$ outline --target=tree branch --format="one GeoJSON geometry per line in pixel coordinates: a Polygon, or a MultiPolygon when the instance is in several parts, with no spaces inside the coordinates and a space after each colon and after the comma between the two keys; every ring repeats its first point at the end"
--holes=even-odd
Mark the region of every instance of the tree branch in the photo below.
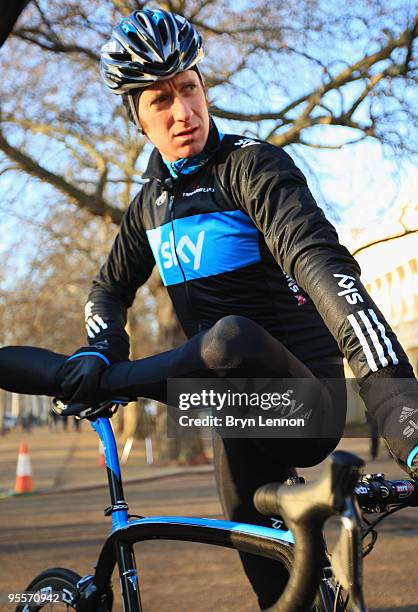
{"type": "Polygon", "coordinates": [[[102,217],[106,220],[114,223],[119,224],[121,220],[123,212],[121,210],[111,206],[101,197],[86,193],[70,183],[62,177],[51,172],[42,166],[34,159],[10,144],[0,130],[0,149],[22,169],[28,174],[50,184],[69,199],[75,205],[86,210],[92,215],[102,217]]]}
{"type": "Polygon", "coordinates": [[[90,49],[86,47],[82,47],[78,45],[65,43],[61,40],[57,38],[52,38],[48,36],[40,30],[33,28],[16,28],[12,35],[22,40],[36,45],[45,50],[57,53],[76,53],[84,55],[96,63],[100,60],[100,55],[95,53],[90,49]],[[37,36],[44,37],[44,41],[36,37],[37,36]]]}
{"type": "Polygon", "coordinates": [[[195,20],[201,11],[207,6],[211,4],[213,4],[213,0],[201,0],[198,6],[190,13],[188,17],[190,21],[195,22],[195,20]]]}
{"type": "MultiPolygon", "coordinates": [[[[82,164],[98,171],[102,177],[104,172],[108,173],[107,165],[111,163],[125,173],[126,177],[125,183],[132,181],[135,173],[135,163],[144,146],[144,140],[133,143],[129,148],[129,154],[123,159],[127,159],[127,163],[119,159],[115,156],[104,155],[100,153],[94,145],[74,131],[63,127],[62,124],[53,126],[48,124],[40,123],[34,123],[25,119],[17,119],[8,115],[3,115],[2,121],[17,125],[25,130],[34,133],[57,135],[59,136],[58,140],[64,144],[78,160],[82,164]],[[87,165],[87,160],[82,158],[74,147],[70,146],[68,142],[68,137],[74,139],[87,153],[95,162],[95,166],[92,164],[87,165]]],[[[103,141],[110,140],[108,136],[103,138],[103,141]]]]}
{"type": "Polygon", "coordinates": [[[354,256],[363,250],[370,247],[378,244],[383,243],[411,234],[417,233],[417,229],[406,229],[404,232],[387,237],[383,238],[377,239],[359,247],[352,252],[353,257],[354,256]]]}
{"type": "Polygon", "coordinates": [[[86,150],[90,157],[94,159],[99,170],[102,171],[106,163],[104,156],[100,154],[92,144],[75,132],[65,128],[61,125],[53,126],[49,124],[41,123],[34,123],[26,119],[18,119],[8,115],[3,115],[2,120],[4,122],[8,122],[21,127],[28,131],[35,133],[55,135],[62,136],[61,141],[65,142],[65,139],[69,137],[73,138],[80,146],[86,150]]]}
{"type": "Polygon", "coordinates": [[[8,172],[13,171],[15,171],[19,168],[15,165],[10,165],[0,169],[0,177],[8,172]]]}
{"type": "Polygon", "coordinates": [[[232,120],[247,122],[261,122],[261,121],[277,119],[278,115],[277,112],[255,113],[244,113],[226,110],[219,107],[211,103],[210,108],[210,112],[217,117],[232,120]]]}
{"type": "Polygon", "coordinates": [[[317,149],[336,150],[340,150],[346,146],[353,144],[357,144],[367,138],[367,134],[364,134],[359,137],[345,142],[338,145],[322,145],[309,142],[302,138],[299,139],[298,143],[303,145],[309,147],[317,149]]]}
{"type": "MultiPolygon", "coordinates": [[[[341,125],[363,129],[359,124],[354,124],[349,113],[344,113],[338,118],[325,117],[313,118],[311,114],[315,107],[319,105],[323,96],[332,90],[338,90],[348,83],[366,77],[371,67],[378,62],[388,59],[395,48],[403,47],[411,44],[411,38],[417,37],[418,29],[418,19],[411,30],[406,30],[397,38],[390,39],[387,45],[375,53],[364,57],[343,70],[333,78],[302,98],[291,103],[278,112],[279,121],[270,132],[267,139],[282,147],[286,144],[300,142],[300,132],[307,127],[317,124],[326,124],[341,125]],[[307,102],[299,116],[293,120],[292,125],[287,131],[279,135],[275,135],[276,130],[283,126],[282,117],[289,111],[303,102],[307,102]]],[[[399,74],[397,64],[391,66],[381,73],[385,76],[393,76],[399,74]]],[[[381,79],[376,75],[377,82],[381,79]]],[[[371,125],[365,129],[370,130],[371,125]]]]}
{"type": "MultiPolygon", "coordinates": [[[[52,226],[50,220],[46,222],[40,222],[38,221],[13,211],[12,216],[19,221],[26,224],[48,233],[50,237],[62,244],[68,235],[62,231],[56,231],[52,226]]],[[[72,249],[75,249],[89,257],[91,257],[91,246],[87,244],[85,247],[79,245],[75,246],[73,240],[71,243],[72,249]]],[[[10,208],[0,205],[0,211],[6,214],[10,215],[10,208]]],[[[36,261],[35,264],[35,270],[38,269],[39,265],[36,261]]]]}

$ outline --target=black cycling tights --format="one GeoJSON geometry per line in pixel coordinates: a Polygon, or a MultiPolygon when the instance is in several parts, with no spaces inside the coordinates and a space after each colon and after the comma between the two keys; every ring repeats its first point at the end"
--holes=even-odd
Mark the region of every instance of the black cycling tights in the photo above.
{"type": "MultiPolygon", "coordinates": [[[[293,378],[311,378],[324,376],[338,378],[343,377],[341,365],[321,364],[308,369],[277,340],[257,324],[243,317],[229,316],[220,320],[210,329],[198,334],[177,348],[157,355],[134,361],[118,363],[108,368],[102,376],[101,388],[105,396],[123,395],[153,399],[166,403],[168,378],[221,376],[293,378]]],[[[305,439],[247,439],[235,438],[223,439],[214,432],[214,452],[217,487],[224,512],[230,520],[272,526],[271,518],[260,515],[255,509],[252,501],[254,492],[262,484],[281,481],[296,473],[293,466],[310,466],[321,462],[336,446],[339,438],[305,439]]],[[[0,350],[0,387],[6,390],[29,394],[60,395],[60,368],[66,356],[33,347],[6,347],[0,350]]],[[[258,597],[260,608],[265,609],[273,605],[280,594],[287,579],[286,573],[277,562],[242,552],[241,559],[246,573],[258,597]]],[[[327,389],[318,381],[321,400],[313,409],[324,412],[326,419],[332,410],[338,411],[341,424],[345,419],[345,406],[340,394],[336,398],[334,389],[327,389]]]]}

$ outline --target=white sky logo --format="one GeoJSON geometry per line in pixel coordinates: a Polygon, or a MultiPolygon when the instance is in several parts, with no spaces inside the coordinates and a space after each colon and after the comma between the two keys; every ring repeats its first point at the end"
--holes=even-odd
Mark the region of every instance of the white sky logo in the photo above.
{"type": "Polygon", "coordinates": [[[364,301],[357,289],[354,285],[356,279],[350,276],[342,274],[334,274],[333,276],[340,279],[338,282],[338,286],[344,289],[337,294],[339,297],[344,296],[349,304],[354,305],[358,303],[364,301]]]}
{"type": "Polygon", "coordinates": [[[169,269],[174,266],[179,266],[178,258],[184,263],[191,263],[191,255],[193,258],[193,269],[197,271],[200,267],[202,253],[205,234],[205,231],[200,231],[195,244],[187,234],[181,237],[176,246],[174,242],[174,232],[170,231],[169,236],[169,240],[162,243],[161,246],[161,254],[164,261],[164,268],[169,269]]]}
{"type": "Polygon", "coordinates": [[[289,288],[292,292],[297,293],[300,289],[299,287],[293,278],[286,274],[285,273],[285,277],[289,288]]]}

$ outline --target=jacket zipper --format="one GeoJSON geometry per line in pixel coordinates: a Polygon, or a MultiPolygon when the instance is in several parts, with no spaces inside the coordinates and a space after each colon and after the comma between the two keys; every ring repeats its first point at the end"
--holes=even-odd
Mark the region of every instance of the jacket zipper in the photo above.
{"type": "MultiPolygon", "coordinates": [[[[168,204],[170,220],[173,237],[173,243],[174,255],[182,275],[185,289],[186,299],[190,309],[191,314],[193,311],[192,303],[186,278],[186,276],[179,259],[177,255],[176,246],[176,241],[174,225],[173,220],[174,222],[174,209],[175,194],[175,186],[169,191],[169,202],[168,204]]],[[[197,319],[197,324],[200,330],[200,324],[197,319]]]]}

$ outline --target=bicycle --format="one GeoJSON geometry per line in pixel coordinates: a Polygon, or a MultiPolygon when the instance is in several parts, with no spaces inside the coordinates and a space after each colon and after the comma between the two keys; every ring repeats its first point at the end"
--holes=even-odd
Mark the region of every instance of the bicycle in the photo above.
{"type": "MultiPolygon", "coordinates": [[[[255,506],[263,514],[283,517],[286,525],[280,529],[213,519],[172,516],[146,518],[128,514],[128,506],[125,500],[116,444],[110,421],[118,406],[115,402],[107,402],[93,409],[86,410],[82,418],[88,418],[103,443],[106,463],[111,504],[104,513],[112,518],[112,532],[103,546],[93,575],[81,576],[66,568],[54,568],[44,571],[31,581],[26,590],[32,600],[16,608],[16,612],[27,612],[44,609],[47,605],[52,609],[75,609],[79,612],[111,612],[113,603],[111,575],[118,564],[124,609],[128,612],[143,612],[133,547],[136,542],[154,539],[169,539],[203,543],[231,548],[271,558],[283,563],[289,574],[289,581],[278,603],[271,608],[270,612],[305,612],[312,609],[318,612],[343,612],[350,605],[353,610],[365,612],[361,578],[362,554],[361,542],[363,536],[357,500],[365,512],[380,512],[385,516],[402,507],[418,505],[418,484],[411,480],[387,481],[382,474],[359,477],[363,461],[353,454],[340,451],[334,452],[329,458],[320,480],[304,485],[301,478],[292,479],[286,484],[268,484],[257,490],[254,497],[255,506]],[[333,514],[341,517],[341,526],[339,538],[330,562],[323,533],[324,522],[333,514]]],[[[377,537],[373,526],[383,518],[379,517],[376,521],[367,525],[366,534],[372,534],[372,540],[364,553],[370,552],[377,537]]]]}

